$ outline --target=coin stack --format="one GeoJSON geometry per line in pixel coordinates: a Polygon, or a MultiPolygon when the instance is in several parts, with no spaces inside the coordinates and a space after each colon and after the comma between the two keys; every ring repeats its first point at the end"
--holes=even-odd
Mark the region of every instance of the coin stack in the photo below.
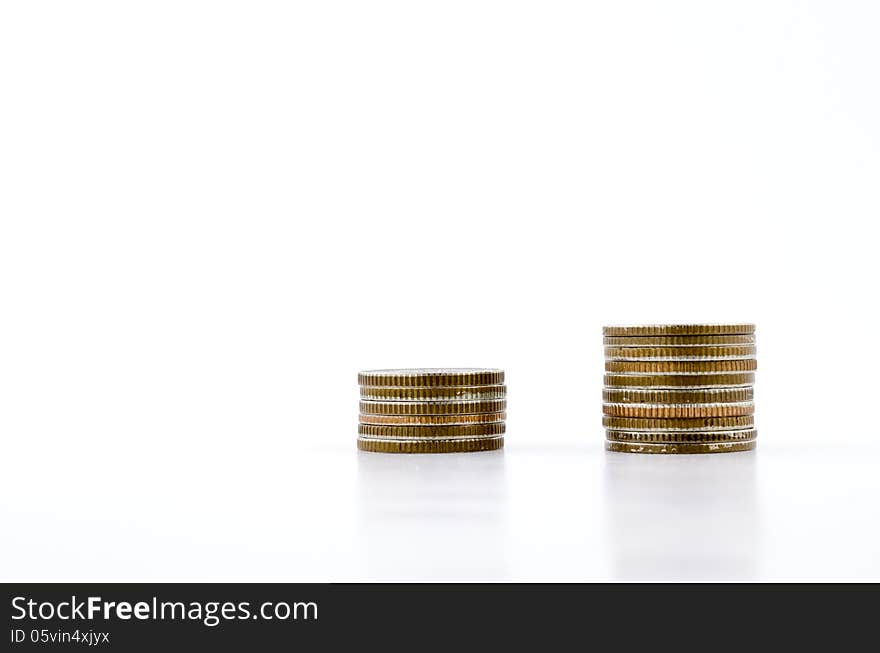
{"type": "Polygon", "coordinates": [[[360,405],[358,448],[364,451],[391,453],[445,453],[495,450],[503,447],[506,415],[506,389],[503,370],[494,369],[463,368],[436,369],[399,369],[364,371],[359,374],[361,400],[360,405]]]}
{"type": "Polygon", "coordinates": [[[607,450],[634,453],[659,453],[678,454],[747,451],[755,448],[757,432],[754,427],[753,387],[756,365],[755,329],[753,324],[656,325],[604,327],[605,365],[603,408],[607,450]]]}

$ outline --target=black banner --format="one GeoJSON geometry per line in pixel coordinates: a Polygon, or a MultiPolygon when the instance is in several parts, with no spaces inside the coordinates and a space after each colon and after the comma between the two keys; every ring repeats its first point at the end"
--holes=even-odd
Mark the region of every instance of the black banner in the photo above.
{"type": "Polygon", "coordinates": [[[540,643],[557,647],[604,642],[611,636],[623,644],[742,642],[768,644],[772,640],[791,646],[795,641],[859,644],[859,637],[873,628],[880,592],[875,585],[510,585],[257,584],[5,584],[6,650],[112,650],[131,651],[181,650],[208,647],[212,650],[290,650],[294,646],[334,647],[358,643],[398,650],[446,645],[469,649],[479,645],[540,643]]]}

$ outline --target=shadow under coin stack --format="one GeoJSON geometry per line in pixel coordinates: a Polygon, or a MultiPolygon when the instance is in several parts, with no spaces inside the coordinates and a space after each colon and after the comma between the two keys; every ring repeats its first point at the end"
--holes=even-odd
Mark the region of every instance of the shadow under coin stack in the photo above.
{"type": "Polygon", "coordinates": [[[359,374],[361,400],[360,405],[358,448],[364,451],[391,453],[451,453],[495,450],[503,447],[505,429],[506,389],[503,370],[470,368],[430,369],[365,370],[359,374]]]}
{"type": "Polygon", "coordinates": [[[619,452],[681,454],[747,451],[755,448],[757,432],[754,427],[753,387],[756,365],[754,324],[728,325],[657,325],[604,327],[605,367],[603,398],[603,424],[606,430],[606,449],[619,452]]]}

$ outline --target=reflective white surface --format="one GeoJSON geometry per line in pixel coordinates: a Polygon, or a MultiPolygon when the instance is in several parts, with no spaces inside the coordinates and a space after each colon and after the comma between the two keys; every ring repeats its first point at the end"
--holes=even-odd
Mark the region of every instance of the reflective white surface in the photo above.
{"type": "Polygon", "coordinates": [[[594,443],[577,446],[509,445],[505,451],[458,455],[400,456],[356,452],[352,447],[301,451],[288,457],[227,450],[228,455],[177,461],[149,451],[127,468],[67,465],[65,458],[22,459],[0,478],[2,580],[489,580],[880,580],[880,479],[876,448],[760,446],[757,452],[701,456],[647,456],[607,453],[594,443]],[[50,466],[61,492],[31,481],[50,466]]]}

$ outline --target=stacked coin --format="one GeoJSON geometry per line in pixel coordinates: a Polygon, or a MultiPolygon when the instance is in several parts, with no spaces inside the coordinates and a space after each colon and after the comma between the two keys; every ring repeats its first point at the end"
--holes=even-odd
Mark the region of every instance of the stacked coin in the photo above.
{"type": "Polygon", "coordinates": [[[506,389],[503,371],[497,369],[451,368],[447,369],[399,369],[366,371],[359,373],[360,405],[358,448],[365,451],[392,453],[447,453],[495,450],[503,447],[506,412],[506,389]]]}
{"type": "Polygon", "coordinates": [[[756,365],[755,330],[753,324],[656,325],[604,327],[605,373],[603,396],[603,424],[606,430],[606,450],[635,453],[713,453],[751,450],[755,448],[757,432],[754,426],[753,382],[756,365]]]}

